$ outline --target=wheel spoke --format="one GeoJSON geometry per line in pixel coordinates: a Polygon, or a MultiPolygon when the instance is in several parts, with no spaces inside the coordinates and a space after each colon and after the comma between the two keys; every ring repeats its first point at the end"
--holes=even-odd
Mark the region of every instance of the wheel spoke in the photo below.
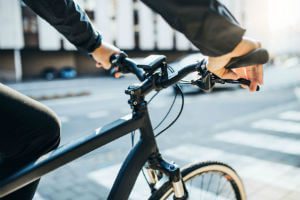
{"type": "Polygon", "coordinates": [[[213,174],[214,173],[210,173],[210,176],[207,188],[207,192],[209,192],[209,190],[212,178],[213,174]]]}

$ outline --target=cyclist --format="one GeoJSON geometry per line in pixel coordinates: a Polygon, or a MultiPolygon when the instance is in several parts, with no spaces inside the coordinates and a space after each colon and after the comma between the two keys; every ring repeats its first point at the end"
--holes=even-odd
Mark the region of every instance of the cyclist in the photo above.
{"type": "MultiPolygon", "coordinates": [[[[212,72],[221,77],[230,79],[245,78],[251,80],[250,90],[255,91],[257,85],[262,83],[262,66],[251,66],[233,71],[224,69],[224,67],[231,58],[243,55],[260,46],[259,42],[249,39],[243,37],[245,30],[240,27],[237,22],[226,8],[216,0],[141,0],[146,4],[164,17],[169,24],[175,29],[185,34],[200,50],[204,54],[209,56],[208,63],[208,69],[212,72]]],[[[0,179],[7,176],[26,164],[37,159],[42,155],[58,146],[60,138],[60,123],[55,113],[45,106],[5,86],[0,84],[0,119],[1,123],[0,144],[0,179]]],[[[101,36],[93,27],[84,11],[72,0],[23,0],[32,10],[47,21],[53,26],[80,50],[90,53],[96,62],[96,66],[110,69],[110,58],[112,54],[120,53],[119,49],[111,44],[106,43],[101,36]]],[[[36,181],[1,199],[3,200],[25,200],[32,199],[39,181],[36,181]]]]}

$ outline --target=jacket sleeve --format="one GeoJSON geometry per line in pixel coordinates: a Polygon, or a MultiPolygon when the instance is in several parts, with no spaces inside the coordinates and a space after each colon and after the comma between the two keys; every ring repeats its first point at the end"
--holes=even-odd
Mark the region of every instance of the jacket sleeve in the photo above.
{"type": "Polygon", "coordinates": [[[79,5],[72,0],[23,0],[32,10],[58,30],[62,34],[73,44],[80,50],[83,51],[92,52],[96,48],[101,45],[102,36],[94,29],[85,11],[81,9],[79,5]]]}
{"type": "Polygon", "coordinates": [[[245,31],[244,29],[240,27],[237,21],[224,5],[223,5],[216,0],[140,0],[142,1],[165,19],[173,28],[182,33],[205,55],[210,56],[218,56],[223,55],[232,51],[242,39],[245,31]]]}

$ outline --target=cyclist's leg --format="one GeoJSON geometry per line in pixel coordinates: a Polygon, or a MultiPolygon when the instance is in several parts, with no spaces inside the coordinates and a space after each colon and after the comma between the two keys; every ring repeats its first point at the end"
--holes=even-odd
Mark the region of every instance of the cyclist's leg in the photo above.
{"type": "MultiPolygon", "coordinates": [[[[14,90],[0,84],[0,162],[0,178],[2,178],[9,175],[28,163],[35,160],[42,155],[57,147],[60,139],[60,127],[58,119],[54,112],[45,106],[38,102],[21,94],[14,90]]],[[[37,181],[23,188],[2,199],[19,200],[21,196],[23,200],[31,199],[35,191],[39,181],[37,181]]]]}

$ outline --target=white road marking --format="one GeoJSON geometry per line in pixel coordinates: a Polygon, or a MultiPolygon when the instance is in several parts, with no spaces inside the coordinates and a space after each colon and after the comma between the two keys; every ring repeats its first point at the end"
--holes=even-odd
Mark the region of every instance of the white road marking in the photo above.
{"type": "MultiPolygon", "coordinates": [[[[267,115],[273,115],[277,113],[296,108],[299,106],[299,102],[297,101],[293,101],[293,102],[286,104],[278,106],[276,106],[261,110],[261,111],[256,112],[240,117],[241,116],[231,119],[233,120],[225,120],[224,122],[214,125],[213,129],[216,131],[218,131],[230,128],[236,125],[241,125],[239,124],[247,123],[250,121],[262,118],[267,115]]],[[[235,93],[235,95],[238,94],[240,93],[235,93]]]]}
{"type": "MultiPolygon", "coordinates": [[[[300,182],[300,169],[296,167],[284,164],[272,162],[260,159],[247,156],[230,153],[225,152],[221,150],[210,148],[201,147],[196,145],[190,144],[186,144],[173,148],[174,149],[169,149],[162,153],[164,157],[168,156],[169,157],[178,159],[187,162],[203,161],[208,160],[214,160],[223,162],[228,164],[233,167],[242,178],[243,179],[250,180],[261,183],[279,187],[290,190],[294,190],[299,186],[300,182]]],[[[247,181],[245,186],[247,189],[247,181]]],[[[248,140],[245,137],[244,140],[248,140]]]]}
{"type": "MultiPolygon", "coordinates": [[[[272,162],[248,156],[240,155],[223,151],[218,149],[202,147],[197,145],[189,144],[185,144],[163,151],[162,155],[170,159],[177,159],[186,162],[190,162],[210,160],[215,160],[230,164],[245,181],[246,185],[255,182],[262,184],[272,185],[273,186],[288,190],[295,190],[300,183],[300,169],[296,167],[284,164],[272,162]]],[[[105,187],[110,189],[120,168],[121,164],[112,166],[95,171],[88,174],[88,178],[105,187]]],[[[250,141],[242,143],[248,145],[251,143],[258,143],[261,148],[263,143],[258,141],[262,140],[262,135],[254,134],[244,134],[243,132],[231,131],[217,135],[215,139],[228,141],[240,144],[241,141],[250,141]],[[251,138],[251,135],[255,136],[251,138]]],[[[143,176],[139,175],[132,194],[131,194],[130,199],[144,199],[149,196],[150,192],[148,187],[145,182],[143,176]]],[[[269,144],[274,150],[274,148],[278,149],[278,142],[279,138],[275,137],[265,137],[265,141],[269,141],[263,146],[270,149],[269,144]]],[[[287,142],[291,142],[291,140],[283,140],[281,147],[287,147],[287,142]]],[[[288,146],[294,146],[297,152],[300,152],[300,148],[290,144],[288,146]]],[[[197,195],[200,190],[194,190],[197,195]]],[[[292,149],[288,148],[290,152],[292,149]]],[[[212,194],[205,194],[209,196],[212,194]]]]}
{"type": "Polygon", "coordinates": [[[63,123],[68,123],[70,121],[69,117],[63,116],[59,116],[59,118],[62,124],[63,123]]]}
{"type": "Polygon", "coordinates": [[[247,132],[235,130],[232,130],[218,134],[214,137],[215,139],[235,144],[242,145],[264,149],[278,152],[291,154],[296,155],[300,155],[300,141],[293,139],[289,139],[276,136],[268,135],[255,132],[247,132]]]}
{"type": "Polygon", "coordinates": [[[91,119],[99,118],[106,117],[109,115],[109,112],[105,110],[101,110],[103,111],[99,111],[93,112],[88,114],[87,117],[91,119]]]}
{"type": "Polygon", "coordinates": [[[280,132],[296,134],[300,134],[300,123],[294,122],[285,121],[279,120],[267,119],[264,119],[257,121],[252,124],[252,127],[260,129],[273,131],[280,132]]]}
{"type": "Polygon", "coordinates": [[[35,193],[35,196],[34,194],[33,200],[45,200],[39,193],[35,193]]]}
{"type": "Polygon", "coordinates": [[[296,121],[300,121],[300,112],[296,111],[287,111],[282,113],[279,115],[280,120],[281,119],[290,120],[296,121]]]}
{"type": "MultiPolygon", "coordinates": [[[[101,185],[109,189],[111,189],[111,188],[116,177],[121,166],[121,164],[117,164],[112,166],[95,171],[92,172],[88,174],[88,178],[101,185]]],[[[149,188],[146,183],[143,176],[140,173],[137,180],[132,193],[131,193],[130,198],[131,200],[135,200],[146,199],[144,198],[150,196],[150,192],[149,188]]]]}
{"type": "MultiPolygon", "coordinates": [[[[111,188],[119,170],[121,166],[121,164],[117,164],[103,169],[92,172],[88,174],[88,178],[101,185],[109,189],[111,189],[111,188]]],[[[130,199],[132,200],[136,200],[145,199],[150,196],[150,192],[148,187],[145,182],[144,177],[140,174],[134,187],[132,194],[130,195],[130,199]]],[[[201,193],[202,197],[207,197],[207,199],[216,199],[216,196],[212,193],[205,191],[200,190],[197,188],[188,187],[190,188],[188,188],[191,192],[191,196],[195,196],[196,197],[200,195],[201,193]]],[[[228,200],[225,198],[218,197],[218,199],[223,200],[228,200]]]]}

